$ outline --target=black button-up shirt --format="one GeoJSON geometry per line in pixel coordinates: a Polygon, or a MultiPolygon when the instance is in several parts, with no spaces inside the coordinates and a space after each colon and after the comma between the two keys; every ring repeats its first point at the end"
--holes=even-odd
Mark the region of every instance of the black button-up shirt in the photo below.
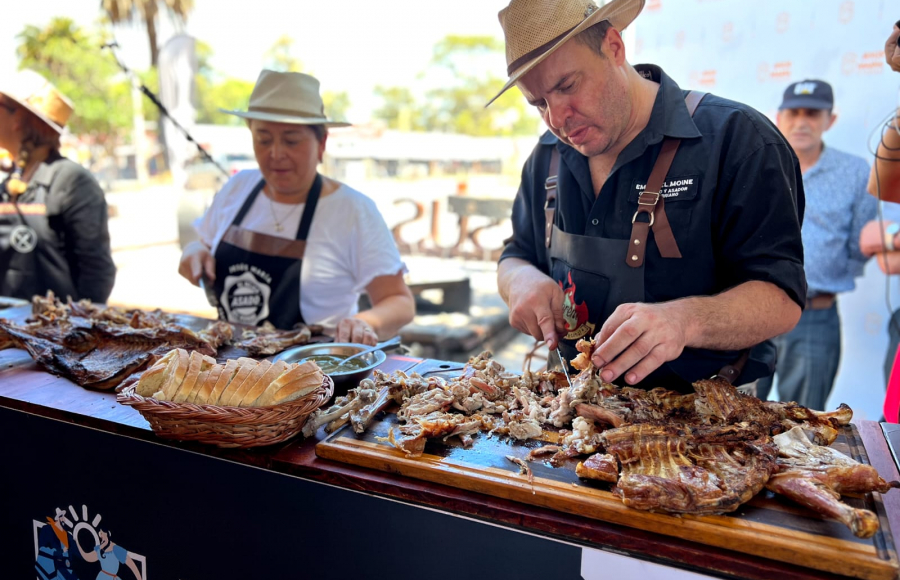
{"type": "MultiPolygon", "coordinates": [[[[681,138],[681,144],[663,186],[666,212],[683,259],[661,258],[651,232],[645,258],[645,301],[660,302],[687,296],[712,295],[751,280],[769,281],[781,288],[803,308],[806,290],[800,229],[805,205],[799,161],[784,138],[768,119],[748,106],[712,95],[704,97],[692,119],[683,100],[686,93],[656,65],[637,65],[638,72],[660,84],[648,124],[620,153],[599,195],[595,195],[587,158],[548,132],[544,134],[523,169],[521,185],[513,207],[513,235],[508,241],[500,260],[512,257],[524,259],[549,275],[549,258],[544,243],[545,215],[545,180],[548,173],[552,146],[560,151],[559,182],[556,224],[563,232],[628,240],[639,194],[645,185],[665,137],[681,138]]],[[[626,260],[624,255],[598,258],[626,260]]]]}

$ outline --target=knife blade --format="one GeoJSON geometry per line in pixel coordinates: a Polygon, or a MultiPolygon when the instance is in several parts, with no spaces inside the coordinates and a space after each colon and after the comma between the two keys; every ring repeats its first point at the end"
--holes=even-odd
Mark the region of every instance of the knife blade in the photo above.
{"type": "Polygon", "coordinates": [[[562,369],[564,373],[569,386],[572,387],[572,383],[567,368],[568,364],[561,354],[559,347],[557,345],[556,352],[561,363],[562,369]]]}
{"type": "Polygon", "coordinates": [[[204,291],[207,300],[210,306],[218,308],[219,304],[218,298],[215,292],[214,284],[205,272],[201,275],[200,282],[200,286],[204,291]]]}

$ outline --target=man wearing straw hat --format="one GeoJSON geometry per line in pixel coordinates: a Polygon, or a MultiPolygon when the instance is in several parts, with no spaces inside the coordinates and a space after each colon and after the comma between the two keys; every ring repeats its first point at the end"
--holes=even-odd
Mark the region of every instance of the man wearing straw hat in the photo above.
{"type": "Polygon", "coordinates": [[[498,273],[499,290],[510,307],[510,323],[570,361],[576,340],[595,338],[592,360],[603,380],[690,391],[692,382],[716,375],[741,385],[773,373],[774,351],[767,339],[794,328],[806,297],[800,230],[804,200],[797,158],[775,127],[763,116],[745,105],[710,95],[685,92],[657,66],[628,64],[620,32],[640,14],[644,0],[609,0],[599,7],[589,0],[513,0],[499,15],[505,35],[509,79],[501,93],[515,84],[549,127],[525,165],[513,213],[514,232],[502,255],[498,273]]]}

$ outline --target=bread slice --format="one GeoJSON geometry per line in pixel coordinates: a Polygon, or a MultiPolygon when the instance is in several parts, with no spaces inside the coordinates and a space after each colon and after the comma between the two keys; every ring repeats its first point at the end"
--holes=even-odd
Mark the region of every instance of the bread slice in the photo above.
{"type": "Polygon", "coordinates": [[[231,381],[223,390],[217,400],[210,400],[210,404],[223,405],[227,405],[231,397],[238,388],[242,385],[244,381],[257,366],[257,361],[253,359],[240,356],[237,360],[239,367],[231,381]]]}
{"type": "Polygon", "coordinates": [[[245,395],[273,365],[271,361],[265,360],[256,361],[256,366],[252,371],[237,388],[231,391],[231,396],[227,399],[222,399],[220,404],[228,406],[238,406],[245,395]]]}
{"type": "Polygon", "coordinates": [[[174,349],[175,354],[164,372],[164,379],[160,389],[152,396],[158,400],[171,400],[174,395],[182,383],[189,366],[190,355],[185,349],[174,349]]]}
{"type": "Polygon", "coordinates": [[[144,397],[148,397],[160,389],[165,379],[165,371],[168,365],[177,354],[174,349],[168,352],[153,365],[144,372],[135,387],[135,393],[144,397]]]}
{"type": "Polygon", "coordinates": [[[310,360],[302,364],[295,365],[276,379],[256,401],[256,406],[263,406],[279,404],[296,399],[311,392],[322,385],[324,375],[316,364],[310,360]]]}
{"type": "Polygon", "coordinates": [[[224,366],[218,378],[214,384],[208,384],[204,386],[195,398],[196,404],[205,404],[216,405],[221,395],[231,382],[240,367],[240,363],[235,359],[229,359],[224,366]]]}
{"type": "Polygon", "coordinates": [[[214,358],[205,355],[201,368],[201,371],[190,390],[185,397],[183,402],[188,403],[194,402],[194,399],[208,379],[211,372],[215,369],[221,369],[221,365],[217,364],[214,358]]]}
{"type": "Polygon", "coordinates": [[[242,399],[236,404],[243,407],[253,406],[255,402],[271,383],[288,370],[289,364],[283,361],[277,361],[269,367],[269,369],[257,380],[255,384],[245,391],[242,399]]]}
{"type": "Polygon", "coordinates": [[[184,402],[194,404],[205,404],[206,400],[213,389],[224,369],[224,365],[215,364],[208,371],[203,381],[199,378],[192,392],[184,402]],[[201,393],[206,393],[204,398],[200,399],[201,393]]]}
{"type": "Polygon", "coordinates": [[[211,366],[215,365],[215,360],[194,350],[190,355],[189,362],[189,366],[183,382],[171,400],[176,403],[181,403],[185,401],[192,392],[197,383],[198,378],[201,373],[208,370],[211,366]]]}

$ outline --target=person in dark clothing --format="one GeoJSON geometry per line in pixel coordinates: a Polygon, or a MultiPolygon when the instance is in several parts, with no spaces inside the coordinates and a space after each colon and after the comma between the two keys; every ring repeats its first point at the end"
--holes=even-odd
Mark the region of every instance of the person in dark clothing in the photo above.
{"type": "Polygon", "coordinates": [[[0,85],[0,147],[11,153],[15,166],[13,171],[0,185],[0,295],[28,299],[51,290],[60,298],[89,299],[100,304],[107,300],[114,285],[116,269],[111,256],[107,207],[103,191],[88,170],[59,155],[59,137],[73,110],[72,103],[50,83],[34,71],[24,70],[0,85]]]}
{"type": "Polygon", "coordinates": [[[516,84],[550,127],[526,163],[513,211],[513,233],[504,250],[498,270],[498,289],[510,307],[510,323],[571,360],[577,339],[596,337],[592,360],[604,381],[689,391],[692,382],[717,375],[746,384],[773,372],[775,356],[769,339],[794,328],[806,298],[801,233],[804,198],[797,157],[772,123],[751,107],[711,95],[685,92],[657,66],[628,64],[620,31],[634,20],[644,4],[638,0],[614,0],[599,7],[589,0],[514,0],[499,14],[506,38],[509,81],[503,90],[516,84]]]}

